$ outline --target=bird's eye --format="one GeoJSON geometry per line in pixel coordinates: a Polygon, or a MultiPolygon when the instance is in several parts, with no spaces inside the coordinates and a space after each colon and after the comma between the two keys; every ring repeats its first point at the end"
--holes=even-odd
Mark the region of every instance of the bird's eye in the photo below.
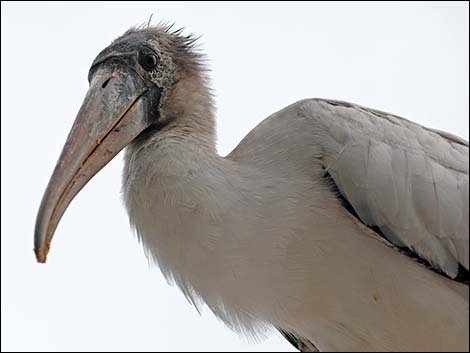
{"type": "Polygon", "coordinates": [[[141,55],[140,63],[145,70],[150,71],[156,68],[156,67],[158,63],[158,56],[152,53],[143,53],[145,54],[141,55]]]}

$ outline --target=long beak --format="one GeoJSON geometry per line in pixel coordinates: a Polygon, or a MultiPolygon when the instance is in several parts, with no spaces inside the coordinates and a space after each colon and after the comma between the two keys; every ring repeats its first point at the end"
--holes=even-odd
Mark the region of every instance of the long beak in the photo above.
{"type": "Polygon", "coordinates": [[[143,130],[149,125],[148,118],[149,98],[147,93],[148,89],[141,78],[131,71],[117,66],[113,68],[100,68],[93,76],[90,87],[70,132],[42,200],[36,221],[35,234],[35,252],[38,262],[45,263],[54,232],[62,216],[69,204],[86,183],[143,130]]]}

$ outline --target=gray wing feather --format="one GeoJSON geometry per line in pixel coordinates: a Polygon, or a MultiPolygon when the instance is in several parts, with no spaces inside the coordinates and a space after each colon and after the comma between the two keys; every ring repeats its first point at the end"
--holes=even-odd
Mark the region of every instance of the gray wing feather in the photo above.
{"type": "Polygon", "coordinates": [[[402,118],[390,114],[349,103],[329,100],[313,99],[304,101],[300,105],[300,114],[314,119],[317,126],[324,134],[317,134],[321,149],[323,163],[343,195],[351,204],[363,222],[370,226],[377,226],[391,242],[398,246],[408,248],[427,261],[435,268],[441,270],[453,278],[457,276],[459,264],[469,270],[469,163],[468,142],[450,134],[426,128],[402,118]]]}

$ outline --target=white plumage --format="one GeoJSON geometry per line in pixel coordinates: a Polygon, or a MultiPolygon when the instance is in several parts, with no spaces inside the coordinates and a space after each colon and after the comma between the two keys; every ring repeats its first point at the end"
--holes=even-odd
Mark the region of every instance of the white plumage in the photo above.
{"type": "Polygon", "coordinates": [[[329,172],[365,222],[381,227],[390,238],[413,247],[437,267],[455,277],[458,263],[468,267],[468,193],[468,148],[412,123],[351,104],[314,99],[299,102],[271,116],[251,132],[229,156],[221,158],[212,150],[200,148],[199,143],[160,134],[143,146],[132,146],[127,150],[124,180],[125,199],[130,218],[149,255],[195,304],[201,299],[232,328],[251,334],[271,324],[311,341],[321,350],[438,350],[463,348],[468,340],[468,287],[449,280],[402,254],[361,224],[345,210],[325,174],[329,172]],[[451,207],[455,212],[455,231],[449,233],[444,226],[427,231],[428,212],[436,212],[431,216],[446,220],[451,211],[435,207],[441,194],[420,185],[427,183],[439,190],[452,177],[461,182],[452,184],[453,188],[467,188],[467,194],[458,191],[451,207]],[[432,184],[429,168],[440,168],[442,183],[432,184]],[[422,140],[436,149],[426,151],[418,140],[422,140]],[[422,198],[429,204],[428,208],[419,203],[422,198]],[[419,234],[418,241],[409,235],[419,234]]]}

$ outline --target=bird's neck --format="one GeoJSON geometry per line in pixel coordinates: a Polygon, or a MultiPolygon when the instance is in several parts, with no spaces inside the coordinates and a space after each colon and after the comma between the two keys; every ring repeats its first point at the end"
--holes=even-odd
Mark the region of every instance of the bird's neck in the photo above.
{"type": "MultiPolygon", "coordinates": [[[[166,183],[170,180],[181,181],[189,177],[198,177],[203,180],[203,174],[212,169],[223,159],[218,156],[215,144],[215,121],[212,97],[202,77],[194,77],[180,82],[169,92],[163,95],[160,103],[158,125],[154,129],[150,128],[126,148],[124,176],[124,192],[139,194],[141,185],[135,181],[147,183],[149,178],[155,181],[166,183]]],[[[162,184],[163,190],[158,190],[164,192],[169,189],[162,184]]]]}
{"type": "MultiPolygon", "coordinates": [[[[204,227],[207,223],[209,213],[215,217],[215,212],[226,213],[230,205],[224,203],[232,199],[230,185],[226,177],[231,174],[226,170],[231,164],[216,153],[213,135],[195,129],[197,116],[181,118],[177,117],[179,122],[185,120],[187,124],[173,124],[158,132],[153,138],[128,146],[124,157],[123,188],[124,200],[131,223],[142,242],[150,259],[158,263],[163,273],[172,279],[179,274],[187,273],[187,269],[200,261],[191,257],[187,249],[193,249],[192,254],[203,254],[206,252],[195,250],[208,246],[209,237],[200,237],[202,232],[195,227],[204,227]]],[[[185,281],[176,279],[177,283],[185,281]]]]}
{"type": "Polygon", "coordinates": [[[195,75],[188,75],[181,79],[170,91],[162,93],[159,109],[159,130],[147,137],[144,143],[156,145],[160,143],[172,145],[180,143],[187,147],[186,150],[195,147],[204,151],[204,155],[216,153],[215,140],[215,127],[214,104],[212,95],[208,86],[208,79],[200,74],[195,75]]]}
{"type": "MultiPolygon", "coordinates": [[[[227,172],[222,170],[227,161],[217,154],[215,143],[215,121],[212,97],[207,86],[207,80],[202,76],[191,76],[180,80],[171,90],[163,95],[160,104],[158,130],[150,130],[143,134],[127,147],[124,160],[123,185],[124,197],[131,221],[139,232],[151,222],[140,214],[158,213],[157,219],[167,211],[178,216],[178,210],[202,207],[207,203],[207,194],[225,189],[226,180],[223,176],[227,172]],[[147,210],[140,210],[143,206],[147,210]]],[[[173,229],[160,232],[163,238],[170,232],[177,231],[173,229]]],[[[153,234],[155,230],[144,231],[153,234]]]]}
{"type": "MultiPolygon", "coordinates": [[[[157,130],[150,130],[143,134],[127,147],[125,157],[125,163],[123,177],[123,191],[130,199],[143,197],[158,200],[162,196],[175,200],[175,193],[184,198],[201,183],[210,183],[213,172],[219,168],[224,159],[217,154],[215,143],[215,122],[212,99],[209,91],[201,80],[186,80],[183,84],[176,85],[168,97],[163,97],[160,107],[160,124],[157,130]],[[146,193],[157,193],[153,196],[146,193]]],[[[146,204],[149,200],[140,200],[146,204]]]]}

